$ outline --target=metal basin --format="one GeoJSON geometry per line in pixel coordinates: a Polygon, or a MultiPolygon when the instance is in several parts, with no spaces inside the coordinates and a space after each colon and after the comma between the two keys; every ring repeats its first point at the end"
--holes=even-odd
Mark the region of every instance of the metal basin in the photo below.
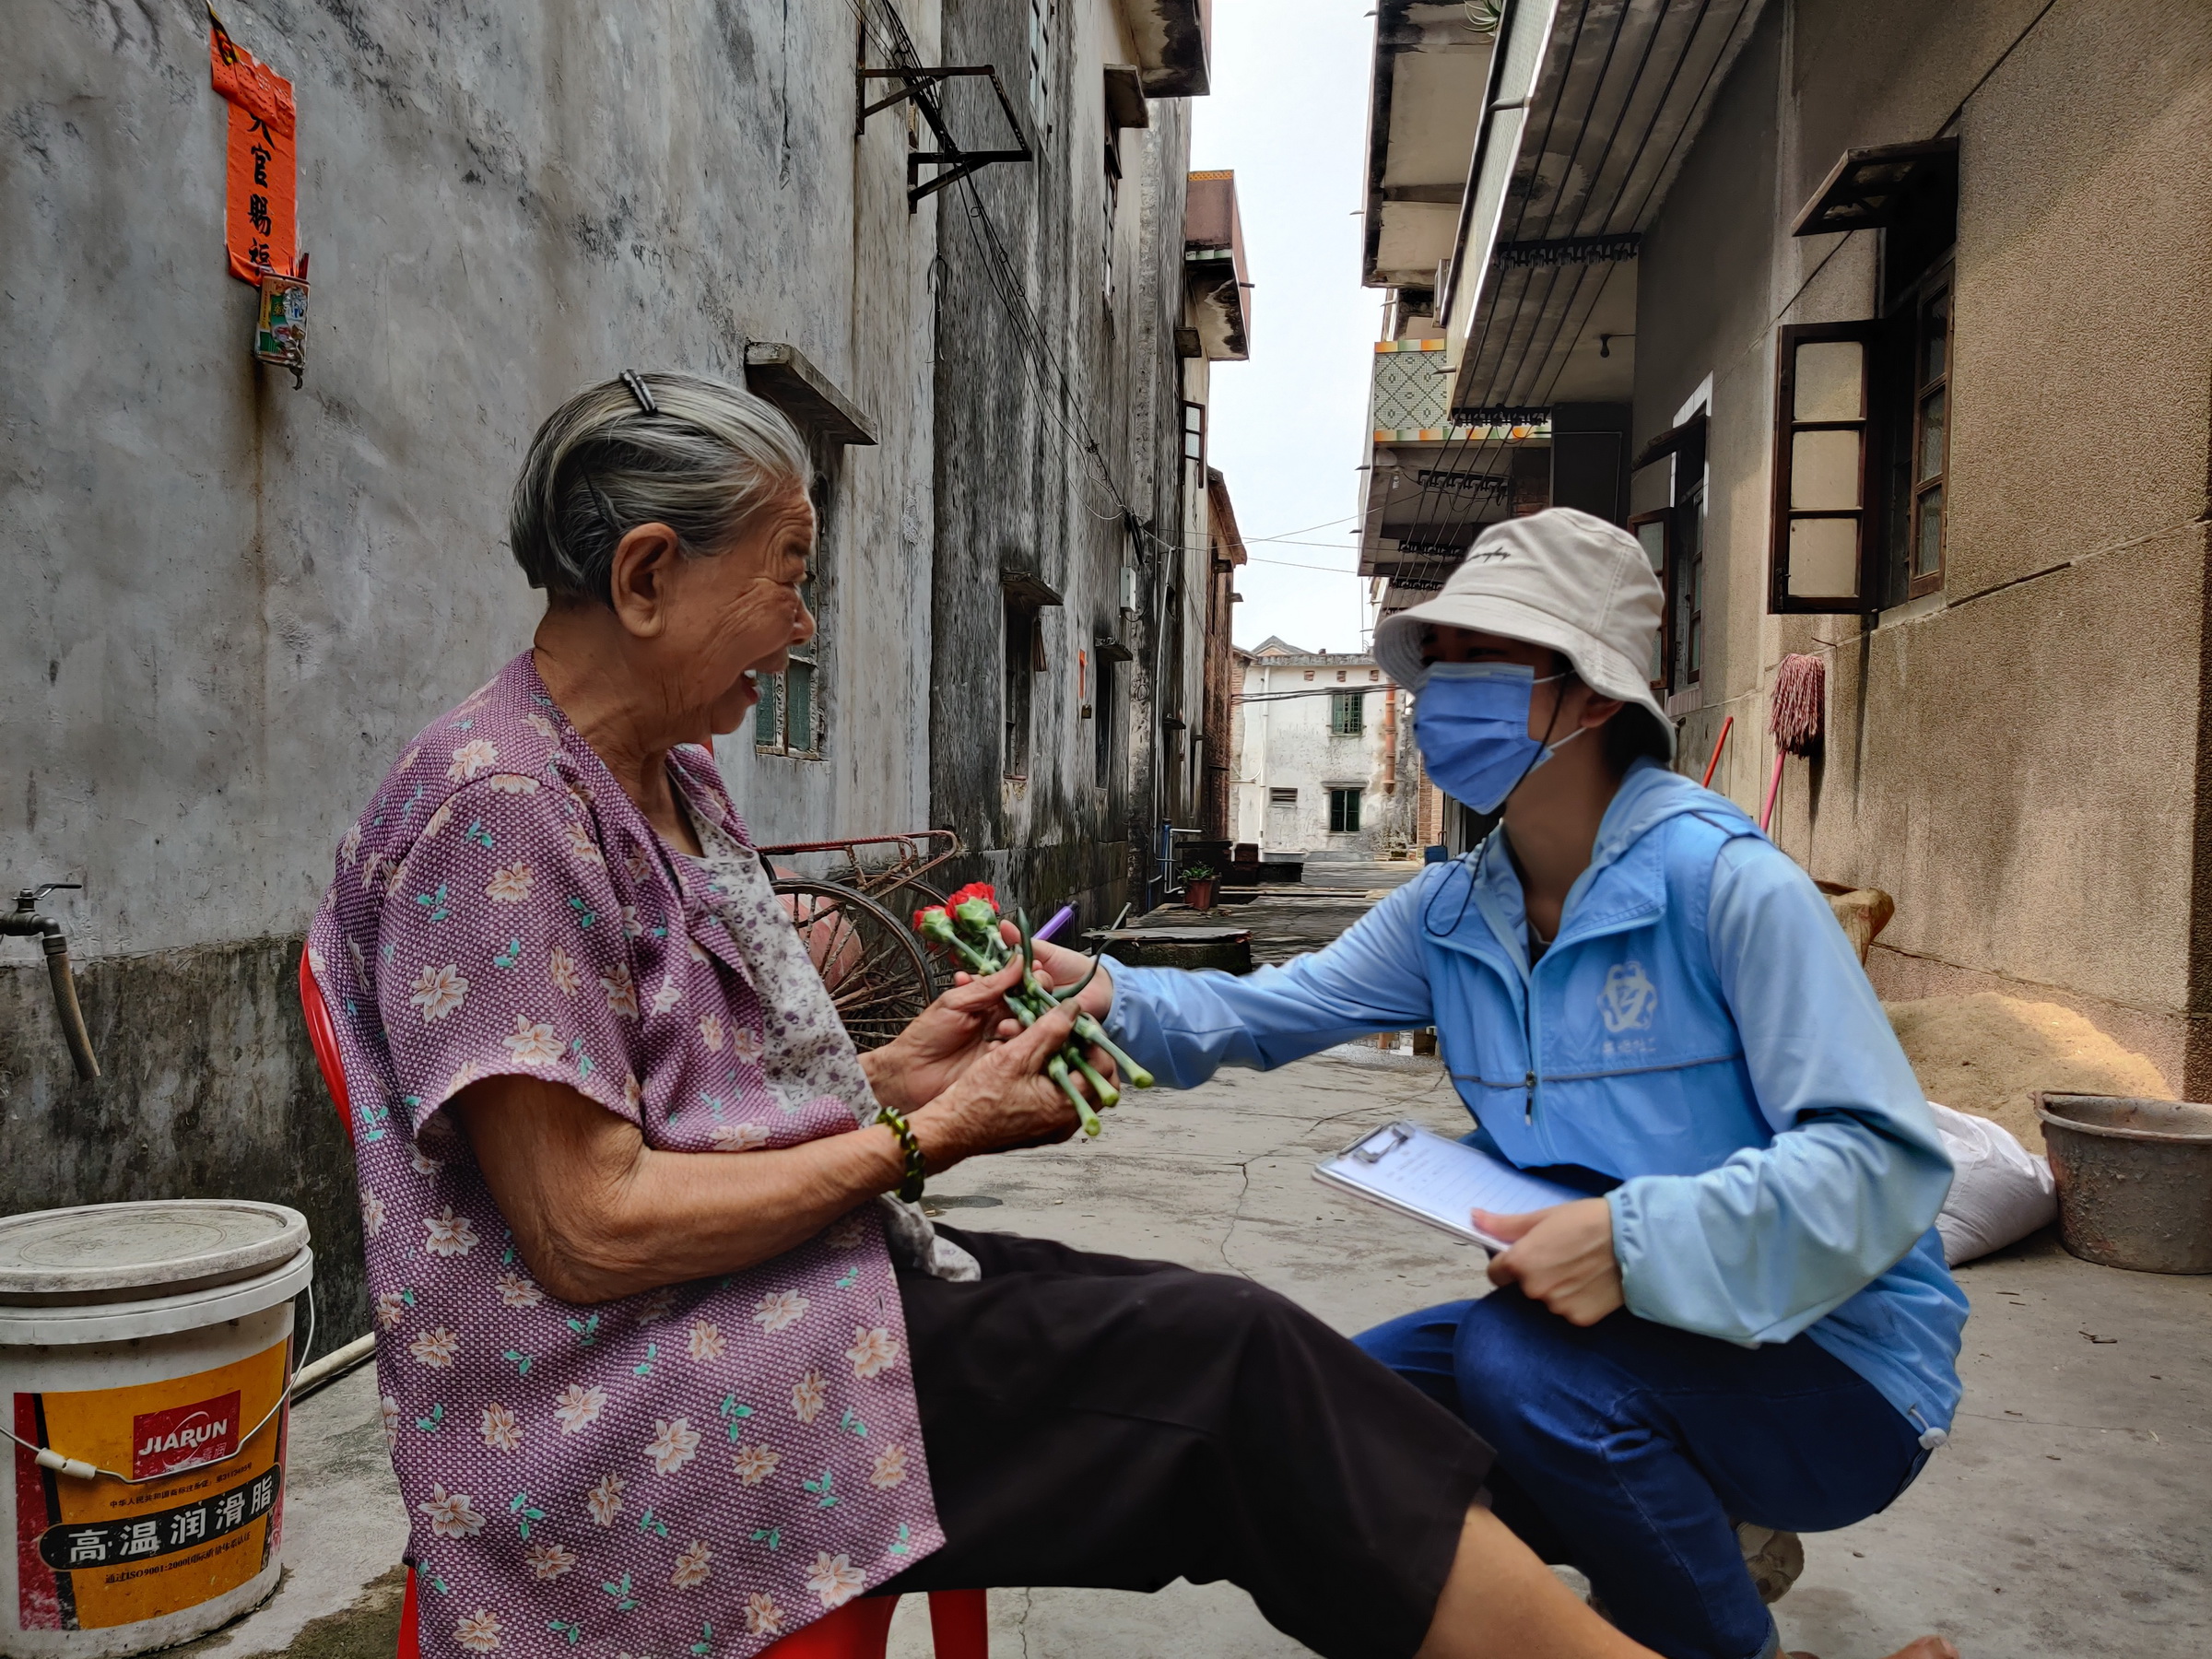
{"type": "Polygon", "coordinates": [[[2137,1271],[2185,1274],[2212,1274],[2212,1105],[2124,1097],[2040,1093],[2035,1097],[2057,1189],[2062,1244],[2071,1253],[2093,1263],[2137,1271]]]}

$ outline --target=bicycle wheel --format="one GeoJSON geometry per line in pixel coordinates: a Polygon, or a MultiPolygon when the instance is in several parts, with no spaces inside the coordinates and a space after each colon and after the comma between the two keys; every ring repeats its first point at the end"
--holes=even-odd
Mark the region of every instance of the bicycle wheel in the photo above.
{"type": "Polygon", "coordinates": [[[927,957],[905,923],[865,895],[834,882],[795,877],[772,881],[772,889],[782,898],[805,949],[821,977],[855,1046],[865,1052],[886,1045],[930,1004],[935,994],[935,981],[927,957]]]}
{"type": "MultiPolygon", "coordinates": [[[[947,897],[933,886],[917,878],[901,877],[884,880],[881,886],[867,888],[868,895],[911,930],[912,915],[924,908],[947,906],[947,897]]],[[[916,936],[930,972],[934,996],[952,988],[952,975],[958,966],[916,936]]]]}

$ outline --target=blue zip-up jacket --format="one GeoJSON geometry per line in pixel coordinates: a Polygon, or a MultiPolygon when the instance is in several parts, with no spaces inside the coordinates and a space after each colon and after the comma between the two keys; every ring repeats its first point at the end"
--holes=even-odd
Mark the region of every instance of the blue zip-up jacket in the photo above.
{"type": "Polygon", "coordinates": [[[1245,976],[1114,967],[1111,1033],[1166,1083],[1190,1088],[1225,1063],[1267,1069],[1365,1033],[1435,1025],[1442,1056],[1484,1145],[1523,1168],[1575,1164],[1618,1182],[1607,1194],[1628,1308],[1640,1317],[1748,1346],[1806,1334],[1865,1378],[1936,1444],[1959,1398],[1955,1362],[1967,1310],[1933,1229],[1952,1170],[1924,1096],[1850,945],[1815,886],[1734,804],[1646,759],[1633,765],[1603,818],[1590,865],[1569,891],[1557,940],[1531,970],[1519,878],[1496,834],[1477,855],[1425,869],[1324,950],[1245,976]]]}

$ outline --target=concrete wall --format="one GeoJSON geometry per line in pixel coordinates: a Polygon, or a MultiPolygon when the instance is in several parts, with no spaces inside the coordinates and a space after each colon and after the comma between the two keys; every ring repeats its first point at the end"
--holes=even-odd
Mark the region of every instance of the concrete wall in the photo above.
{"type": "MultiPolygon", "coordinates": [[[[1041,112],[1035,169],[994,168],[975,183],[1041,328],[1029,331],[1010,318],[963,196],[946,208],[936,301],[935,657],[943,667],[929,688],[932,821],[958,828],[972,854],[953,876],[992,878],[1039,913],[1073,898],[1087,924],[1138,893],[1153,869],[1162,607],[1175,564],[1204,570],[1203,536],[1186,534],[1179,457],[1182,377],[1172,337],[1182,313],[1182,229],[1189,118],[1182,100],[1152,100],[1149,128],[1124,131],[1112,293],[1104,283],[1104,65],[1135,59],[1121,6],[1093,0],[1058,7],[1052,89],[1041,112]],[[1062,598],[1042,611],[1045,668],[1030,677],[1028,762],[1019,778],[1007,775],[1002,571],[1009,567],[1031,572],[1062,598]],[[1107,781],[1097,781],[1095,722],[1113,727],[1107,781]],[[1135,607],[1122,608],[1124,567],[1137,571],[1135,607]],[[1102,662],[1100,640],[1109,640],[1129,661],[1102,662]]],[[[1027,64],[1026,8],[954,0],[944,8],[947,62],[1027,64]]],[[[1203,635],[1203,611],[1190,611],[1183,636],[1194,652],[1203,635]]],[[[1185,669],[1184,706],[1196,710],[1198,681],[1185,669]]],[[[1188,578],[1177,583],[1188,607],[1203,595],[1188,578]]]]}
{"type": "MultiPolygon", "coordinates": [[[[749,728],[717,744],[724,771],[757,837],[767,842],[901,831],[930,824],[928,762],[935,385],[931,333],[939,205],[934,197],[908,213],[909,116],[902,106],[872,116],[857,143],[853,138],[850,70],[855,48],[853,17],[813,8],[808,48],[833,56],[835,75],[821,90],[827,135],[813,165],[849,171],[850,203],[834,240],[806,253],[819,261],[824,303],[836,302],[841,338],[833,356],[814,359],[876,425],[877,444],[817,452],[828,464],[827,511],[821,514],[816,586],[821,747],[817,759],[757,751],[749,728]]],[[[899,11],[924,62],[937,62],[935,4],[903,0],[899,11]]],[[[783,215],[805,208],[784,192],[767,216],[780,241],[783,215]]],[[[888,57],[880,40],[869,41],[867,62],[880,68],[888,57]]],[[[871,101],[891,87],[876,80],[871,101]]]]}
{"type": "MultiPolygon", "coordinates": [[[[78,1086],[54,1035],[35,953],[18,942],[0,975],[0,1096],[8,1148],[0,1210],[136,1196],[237,1193],[288,1199],[309,1209],[325,1267],[324,1329],[339,1340],[360,1327],[349,1172],[301,1040],[289,970],[342,829],[405,737],[525,645],[538,607],[502,547],[506,494],[531,429],[568,391],[627,365],[738,375],[748,337],[794,342],[877,421],[884,442],[846,457],[830,500],[826,615],[835,665],[827,759],[754,766],[745,738],[724,753],[747,811],[767,834],[911,826],[927,817],[924,732],[933,419],[928,312],[935,209],[906,212],[904,121],[885,115],[853,141],[854,20],[845,7],[646,5],[638,7],[230,4],[224,16],[238,41],[295,82],[300,113],[300,227],[314,276],[306,389],[249,359],[252,290],[227,274],[221,242],[225,107],[210,88],[205,11],[178,0],[131,7],[52,5],[16,17],[0,76],[8,163],[0,177],[0,286],[9,294],[0,540],[14,606],[14,648],[0,658],[0,711],[13,763],[0,798],[0,878],[82,878],[88,891],[54,905],[75,933],[107,1078],[78,1086]]],[[[907,0],[906,20],[934,60],[935,7],[907,0]]]]}
{"type": "Polygon", "coordinates": [[[1393,800],[1382,790],[1404,716],[1385,714],[1385,701],[1399,699],[1395,688],[1382,680],[1371,656],[1344,653],[1246,658],[1242,688],[1248,700],[1237,704],[1238,759],[1235,774],[1233,841],[1258,842],[1267,851],[1303,851],[1315,860],[1382,857],[1391,838],[1393,800]],[[1358,736],[1333,734],[1330,695],[1280,696],[1284,693],[1325,692],[1337,687],[1364,692],[1364,729],[1358,736]],[[1362,789],[1361,829],[1355,833],[1330,830],[1329,789],[1348,786],[1362,789]],[[1295,807],[1272,806],[1271,790],[1296,789],[1295,807]],[[1277,700],[1249,700],[1273,693],[1277,700]]]}
{"type": "MultiPolygon", "coordinates": [[[[1641,260],[1636,440],[1666,428],[1710,378],[1707,569],[1708,668],[1700,692],[1681,700],[1683,765],[1701,768],[1725,713],[1737,720],[1716,784],[1756,810],[1772,759],[1764,722],[1773,665],[1785,651],[1821,653],[1830,673],[1826,752],[1819,762],[1788,761],[1776,837],[1819,877],[1888,888],[1899,906],[1871,968],[1888,995],[1984,988],[2068,1003],[2161,1065],[2172,1088],[2202,1099],[2212,1076],[2201,1032],[2206,1009],[2204,649],[2208,388],[2212,388],[2212,10],[2145,0],[2039,14],[2036,0],[1981,0],[1935,9],[1901,0],[1799,0],[1769,8],[1688,161],[1641,260]],[[1765,614],[1776,325],[1872,316],[1877,253],[1873,233],[1792,240],[1785,227],[1843,148],[1935,136],[1963,100],[1947,567],[1944,591],[1879,616],[1779,618],[1765,614]]],[[[1664,464],[1636,477],[1637,506],[1665,498],[1664,464]]]]}

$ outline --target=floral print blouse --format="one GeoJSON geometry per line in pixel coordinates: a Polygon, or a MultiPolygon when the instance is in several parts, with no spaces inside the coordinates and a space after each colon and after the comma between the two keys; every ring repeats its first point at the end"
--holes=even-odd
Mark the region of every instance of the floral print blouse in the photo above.
{"type": "Polygon", "coordinates": [[[340,844],[335,877],[310,933],[310,959],[335,1018],[351,1101],[385,1429],[411,1521],[426,1652],[743,1659],[940,1547],[881,1207],[865,1205],[786,1255],[744,1271],[593,1306],[566,1305],[533,1281],[444,1103],[472,1080],[509,1072],[560,1081],[635,1124],[658,1149],[736,1156],[850,1130],[873,1101],[819,980],[777,978],[779,962],[806,961],[704,749],[678,749],[669,764],[712,862],[674,855],[548,697],[527,653],[416,739],[340,844]]]}

